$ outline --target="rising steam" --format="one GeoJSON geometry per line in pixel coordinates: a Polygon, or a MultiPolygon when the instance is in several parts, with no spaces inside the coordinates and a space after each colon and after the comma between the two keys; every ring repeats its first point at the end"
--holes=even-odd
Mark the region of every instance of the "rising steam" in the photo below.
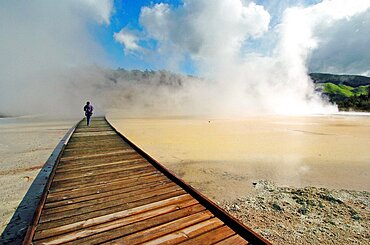
{"type": "Polygon", "coordinates": [[[302,114],[336,112],[336,107],[324,101],[315,93],[312,82],[307,74],[311,53],[319,48],[323,40],[320,35],[340,21],[369,12],[370,2],[363,0],[354,1],[336,0],[323,2],[309,6],[287,6],[278,20],[264,6],[240,0],[214,0],[211,5],[208,0],[185,0],[177,7],[163,3],[144,6],[141,10],[139,21],[143,30],[133,30],[128,25],[111,37],[123,45],[126,55],[139,55],[168,64],[163,68],[177,72],[186,58],[196,66],[199,78],[164,72],[148,72],[117,70],[102,67],[109,63],[103,50],[91,34],[89,27],[93,25],[109,25],[113,9],[113,1],[78,0],[53,2],[45,1],[1,1],[0,6],[1,39],[0,74],[0,114],[16,115],[33,113],[66,116],[78,116],[86,99],[91,101],[102,115],[109,109],[123,109],[127,115],[167,114],[188,114],[236,115],[240,116],[257,113],[302,114]],[[157,49],[151,50],[141,44],[155,41],[157,49]]]}

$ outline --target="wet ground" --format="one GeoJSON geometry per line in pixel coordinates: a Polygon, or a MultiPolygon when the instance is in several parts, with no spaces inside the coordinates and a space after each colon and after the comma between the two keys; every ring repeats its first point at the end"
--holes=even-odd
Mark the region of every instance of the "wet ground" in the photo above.
{"type": "Polygon", "coordinates": [[[176,117],[172,118],[134,118],[128,119],[109,116],[110,121],[125,135],[156,159],[208,196],[216,200],[231,200],[237,197],[253,191],[252,183],[258,180],[268,180],[280,185],[299,187],[312,186],[339,189],[362,190],[370,191],[370,116],[332,115],[330,116],[315,116],[299,117],[277,116],[254,117],[239,119],[187,118],[176,117]]]}

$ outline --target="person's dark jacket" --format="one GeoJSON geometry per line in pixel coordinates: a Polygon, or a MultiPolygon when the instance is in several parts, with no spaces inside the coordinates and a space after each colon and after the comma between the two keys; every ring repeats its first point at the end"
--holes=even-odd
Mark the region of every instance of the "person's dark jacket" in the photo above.
{"type": "Polygon", "coordinates": [[[94,109],[92,105],[90,103],[89,105],[85,105],[84,107],[85,115],[87,116],[91,116],[93,113],[93,109],[94,109]]]}

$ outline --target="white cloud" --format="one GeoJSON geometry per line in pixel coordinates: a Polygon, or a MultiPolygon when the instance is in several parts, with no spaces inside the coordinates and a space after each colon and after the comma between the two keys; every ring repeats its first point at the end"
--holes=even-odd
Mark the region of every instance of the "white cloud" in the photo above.
{"type": "MultiPolygon", "coordinates": [[[[336,108],[326,104],[314,93],[312,85],[307,75],[308,63],[310,68],[319,67],[332,71],[352,71],[357,73],[370,74],[369,68],[369,0],[325,0],[312,6],[302,5],[288,8],[281,18],[275,19],[282,22],[269,30],[271,15],[263,6],[244,0],[185,0],[177,7],[162,3],[142,8],[139,21],[144,31],[140,32],[126,27],[114,35],[115,40],[123,45],[126,53],[147,52],[139,43],[152,39],[156,41],[155,52],[149,53],[153,57],[168,61],[168,67],[176,67],[186,55],[191,58],[200,74],[215,81],[212,85],[189,88],[189,93],[184,96],[189,104],[201,111],[233,113],[237,115],[243,115],[249,112],[288,113],[312,113],[332,111],[336,108]],[[276,45],[274,51],[265,56],[252,48],[255,43],[270,37],[269,45],[276,45]]],[[[106,85],[101,82],[105,75],[97,70],[100,75],[87,72],[88,79],[79,87],[89,87],[83,91],[75,91],[75,98],[64,97],[76,86],[66,86],[65,82],[79,83],[79,79],[64,78],[61,74],[67,69],[93,63],[101,64],[104,51],[94,40],[88,28],[92,24],[109,24],[113,8],[113,0],[39,1],[0,1],[0,24],[1,28],[0,65],[0,113],[12,112],[27,113],[31,111],[46,112],[61,105],[66,108],[73,108],[85,99],[76,97],[94,95],[89,92],[106,85]]],[[[286,4],[292,7],[292,0],[286,4]]]]}
{"type": "Polygon", "coordinates": [[[169,4],[160,3],[155,5],[152,7],[143,7],[141,10],[140,19],[140,23],[146,28],[149,35],[157,40],[162,41],[167,41],[169,38],[169,34],[172,29],[170,25],[174,24],[169,22],[171,16],[176,17],[172,11],[169,4]]]}
{"type": "MultiPolygon", "coordinates": [[[[140,22],[148,36],[158,41],[160,47],[159,52],[168,53],[174,50],[190,55],[202,75],[215,80],[214,88],[203,92],[208,101],[218,110],[231,113],[242,114],[251,112],[286,113],[308,113],[325,111],[327,107],[323,105],[319,97],[314,95],[312,86],[308,86],[309,82],[304,69],[296,69],[302,66],[288,67],[284,60],[281,56],[266,57],[253,53],[243,53],[243,47],[246,43],[253,42],[267,34],[269,29],[270,15],[263,7],[252,2],[247,3],[240,0],[219,0],[211,2],[204,0],[186,0],[180,7],[174,8],[167,4],[157,4],[151,7],[144,7],[141,12],[140,22]],[[292,73],[296,73],[294,77],[290,77],[292,73]]],[[[303,62],[301,54],[296,57],[291,56],[301,52],[299,41],[297,48],[293,46],[297,43],[292,42],[293,50],[288,52],[284,50],[283,55],[291,53],[287,60],[293,64],[303,62]]],[[[294,31],[299,31],[301,41],[306,41],[310,33],[305,33],[299,28],[306,23],[289,22],[288,30],[294,27],[294,31]]]]}
{"type": "Polygon", "coordinates": [[[355,15],[364,12],[370,5],[370,0],[358,0],[354,1],[346,0],[324,0],[324,1],[315,5],[311,7],[306,8],[305,12],[313,17],[319,17],[319,19],[312,19],[316,24],[321,22],[322,20],[326,19],[326,21],[330,23],[333,20],[337,20],[345,18],[350,18],[355,15]]]}
{"type": "Polygon", "coordinates": [[[242,0],[216,0],[211,3],[206,0],[185,0],[182,6],[176,9],[172,9],[168,4],[156,4],[151,7],[145,7],[141,9],[140,22],[149,36],[159,41],[162,49],[172,48],[174,47],[178,50],[189,53],[196,59],[218,59],[225,56],[232,57],[237,55],[244,41],[250,38],[257,38],[267,31],[269,23],[270,17],[263,7],[254,3],[245,4],[242,0]]]}
{"type": "Polygon", "coordinates": [[[325,25],[319,25],[314,30],[314,34],[318,41],[318,47],[313,50],[308,60],[308,66],[310,71],[354,74],[369,74],[370,68],[370,57],[369,52],[370,34],[370,7],[365,12],[357,14],[349,18],[344,18],[325,25]]]}
{"type": "Polygon", "coordinates": [[[120,32],[116,33],[114,33],[114,38],[115,40],[123,45],[124,45],[124,49],[125,53],[144,51],[144,49],[138,44],[140,40],[137,33],[126,28],[123,28],[120,32]]]}
{"type": "Polygon", "coordinates": [[[211,2],[206,0],[185,0],[177,7],[164,3],[141,8],[140,23],[145,31],[141,34],[158,42],[156,52],[167,60],[170,68],[182,61],[181,57],[187,55],[191,58],[200,74],[215,81],[214,88],[202,92],[209,103],[219,110],[233,111],[237,113],[255,112],[282,113],[322,113],[336,111],[335,107],[324,102],[315,92],[311,81],[307,74],[309,62],[321,65],[332,71],[351,70],[367,74],[369,62],[369,51],[365,50],[369,44],[368,15],[364,15],[370,4],[370,0],[325,0],[310,4],[303,0],[299,1],[272,1],[264,2],[266,8],[250,1],[236,0],[215,0],[211,2]],[[270,53],[253,48],[259,45],[271,49],[270,53]],[[362,22],[361,26],[357,25],[359,34],[354,33],[352,24],[362,22]],[[352,36],[343,38],[344,30],[352,30],[352,36]],[[334,60],[329,58],[335,51],[344,55],[336,55],[334,60]],[[357,50],[356,57],[350,53],[357,50]],[[323,57],[328,62],[320,61],[323,57]]]}
{"type": "MultiPolygon", "coordinates": [[[[298,78],[302,78],[302,74],[308,73],[307,63],[310,57],[313,53],[320,57],[320,53],[325,53],[327,49],[322,49],[323,40],[330,38],[333,34],[332,30],[342,21],[350,22],[358,15],[365,12],[370,6],[370,0],[364,0],[353,1],[345,0],[326,0],[322,2],[308,7],[294,7],[286,9],[280,29],[281,39],[277,50],[279,57],[285,66],[289,67],[288,79],[296,81],[298,78]]],[[[326,47],[329,48],[338,47],[347,42],[349,37],[343,37],[331,43],[332,47],[326,47]]],[[[342,61],[337,62],[346,62],[345,60],[352,59],[348,52],[352,52],[351,47],[345,47],[344,49],[347,55],[342,61]]],[[[353,39],[361,38],[362,35],[354,35],[353,39]]]]}

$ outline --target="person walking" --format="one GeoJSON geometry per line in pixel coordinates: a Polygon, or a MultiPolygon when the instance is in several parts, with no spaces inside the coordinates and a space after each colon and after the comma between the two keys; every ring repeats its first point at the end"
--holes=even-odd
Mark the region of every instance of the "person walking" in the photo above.
{"type": "Polygon", "coordinates": [[[91,102],[87,101],[85,106],[84,107],[85,115],[87,119],[87,126],[91,125],[90,124],[91,117],[93,113],[94,108],[93,107],[90,103],[91,102]]]}

